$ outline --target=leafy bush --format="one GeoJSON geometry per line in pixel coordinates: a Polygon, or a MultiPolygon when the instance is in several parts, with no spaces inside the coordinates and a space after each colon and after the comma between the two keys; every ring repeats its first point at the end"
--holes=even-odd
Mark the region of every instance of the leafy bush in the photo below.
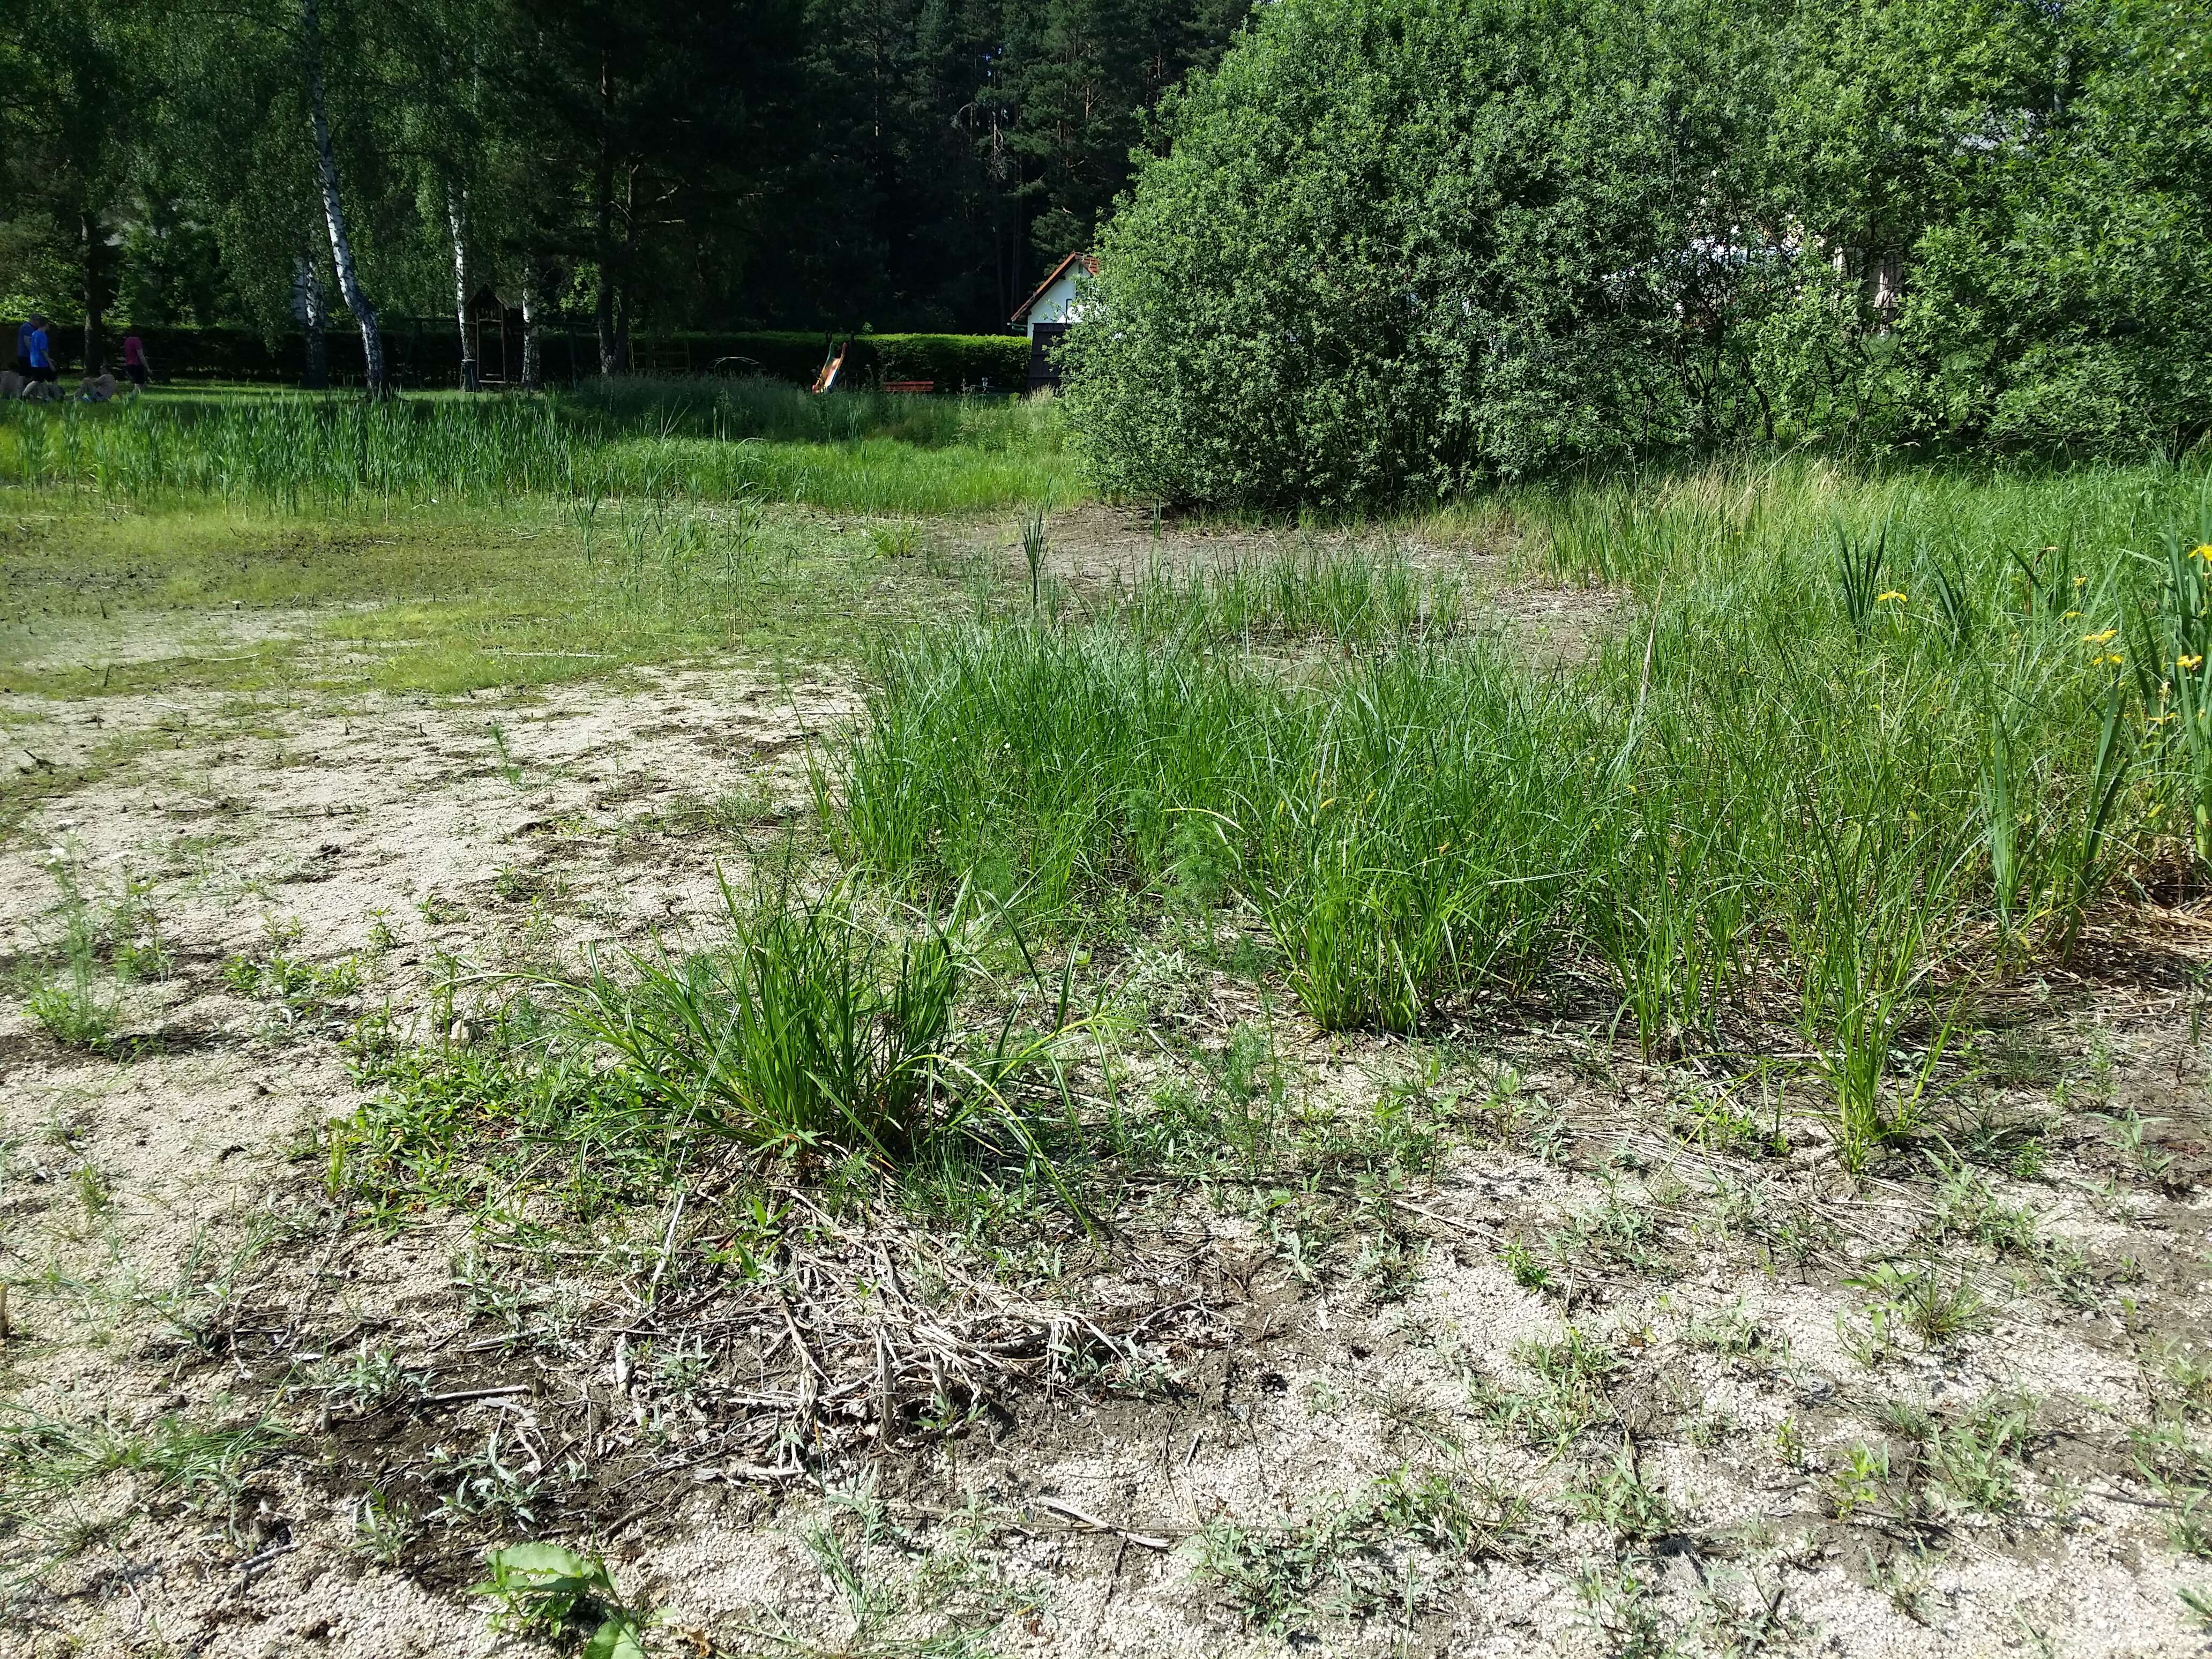
{"type": "Polygon", "coordinates": [[[1548,0],[1297,0],[1263,9],[1215,73],[1194,78],[1169,117],[1174,148],[1144,165],[1133,195],[1103,235],[1091,315],[1064,343],[1069,416],[1108,489],[1172,501],[1341,503],[1452,490],[1490,470],[1517,472],[1676,435],[1686,416],[1672,357],[1681,331],[1674,312],[1704,198],[1736,121],[1732,78],[1717,64],[1692,65],[1687,8],[1671,30],[1659,7],[1548,0]]]}
{"type": "Polygon", "coordinates": [[[1102,238],[1083,315],[1061,347],[1067,416],[1101,486],[1133,498],[1260,507],[1346,506],[1449,494],[1480,480],[1749,440],[2130,454],[2186,447],[2212,423],[2212,150],[2194,113],[2212,57],[2212,25],[2172,0],[2030,8],[1988,0],[1852,0],[1770,7],[1740,0],[1293,0],[1262,9],[1220,65],[1167,105],[1153,154],[1102,238]]]}

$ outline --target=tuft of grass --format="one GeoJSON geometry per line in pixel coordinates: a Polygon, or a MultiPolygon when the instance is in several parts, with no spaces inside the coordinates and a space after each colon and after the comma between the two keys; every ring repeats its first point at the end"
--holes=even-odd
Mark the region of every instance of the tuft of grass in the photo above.
{"type": "Polygon", "coordinates": [[[1609,1419],[1613,1413],[1604,1391],[1605,1383],[1622,1369],[1623,1361],[1605,1343],[1570,1325],[1565,1337],[1553,1344],[1525,1343],[1516,1349],[1515,1360],[1534,1379],[1528,1388],[1509,1387],[1480,1373],[1470,1376],[1468,1385],[1473,1406],[1495,1428],[1525,1443],[1559,1454],[1565,1453],[1592,1425],[1609,1419]]]}
{"type": "Polygon", "coordinates": [[[1569,1502],[1581,1517],[1602,1527],[1617,1539],[1634,1543],[1647,1543],[1680,1530],[1681,1520],[1663,1491],[1651,1485],[1630,1447],[1623,1444],[1612,1459],[1591,1465],[1568,1492],[1569,1502]]]}
{"type": "Polygon", "coordinates": [[[1440,1568],[1472,1558],[1522,1559],[1533,1537],[1534,1510],[1526,1498],[1503,1482],[1473,1470],[1416,1472],[1403,1468],[1355,1498],[1325,1500],[1288,1526],[1250,1528],[1224,1518],[1209,1522],[1199,1534],[1199,1572],[1221,1590],[1246,1627],[1291,1633],[1322,1617],[1361,1618],[1391,1607],[1409,1612],[1435,1602],[1443,1588],[1440,1568]]]}
{"type": "Polygon", "coordinates": [[[850,883],[814,898],[779,887],[747,911],[726,882],[722,889],[730,942],[678,958],[630,954],[619,975],[599,968],[577,990],[569,1017],[575,1034],[617,1057],[634,1086],[670,1115],[787,1155],[835,1148],[902,1158],[937,1138],[991,1122],[1024,1133],[1005,1107],[1004,1090],[1051,1038],[1017,1039],[1009,1024],[978,1047],[955,1034],[964,967],[955,936],[959,903],[946,915],[924,914],[913,931],[896,931],[864,917],[850,883]]]}
{"type": "Polygon", "coordinates": [[[1946,1346],[1986,1326],[1991,1314],[1986,1300],[1965,1270],[1948,1274],[1933,1261],[1917,1264],[1881,1262],[1844,1280],[1849,1285],[1876,1293],[1881,1298],[1875,1308],[1917,1334],[1929,1348],[1946,1346]]]}
{"type": "Polygon", "coordinates": [[[100,959],[100,932],[91,908],[65,871],[62,874],[64,929],[62,948],[64,964],[61,974],[31,992],[24,1010],[55,1041],[73,1047],[100,1048],[112,1041],[120,1019],[114,973],[104,970],[100,959]]]}
{"type": "Polygon", "coordinates": [[[359,990],[362,978],[360,961],[350,956],[324,965],[293,957],[279,948],[258,957],[236,954],[227,959],[221,972],[223,984],[236,994],[254,1000],[280,1004],[291,1015],[322,1012],[359,990]]]}

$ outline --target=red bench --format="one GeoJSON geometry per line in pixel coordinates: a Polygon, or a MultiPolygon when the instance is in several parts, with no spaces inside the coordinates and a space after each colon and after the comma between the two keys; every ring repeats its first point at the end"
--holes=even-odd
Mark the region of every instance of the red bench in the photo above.
{"type": "Polygon", "coordinates": [[[898,394],[927,394],[934,392],[934,381],[926,380],[896,380],[884,382],[883,388],[885,392],[898,394]]]}

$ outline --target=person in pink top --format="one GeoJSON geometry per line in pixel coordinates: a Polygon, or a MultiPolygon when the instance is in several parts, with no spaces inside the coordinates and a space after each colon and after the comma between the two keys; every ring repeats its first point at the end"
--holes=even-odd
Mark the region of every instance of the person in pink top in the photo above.
{"type": "Polygon", "coordinates": [[[125,374],[136,390],[143,391],[149,384],[150,375],[141,337],[134,331],[126,335],[123,345],[125,374]]]}

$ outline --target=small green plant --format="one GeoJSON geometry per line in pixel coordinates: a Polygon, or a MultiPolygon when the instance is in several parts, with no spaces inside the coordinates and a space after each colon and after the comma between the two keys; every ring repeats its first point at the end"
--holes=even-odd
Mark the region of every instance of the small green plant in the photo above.
{"type": "Polygon", "coordinates": [[[1917,1264],[1881,1262],[1844,1281],[1853,1287],[1875,1292],[1884,1298],[1869,1313],[1896,1319],[1917,1334],[1929,1347],[1941,1347],[1984,1327],[1990,1315],[1987,1302],[1964,1269],[1948,1276],[1934,1262],[1917,1264]]]}
{"type": "Polygon", "coordinates": [[[911,520],[898,520],[887,524],[872,525],[868,533],[877,552],[885,558],[902,559],[911,557],[921,549],[922,533],[920,525],[911,520]]]}
{"type": "Polygon", "coordinates": [[[465,920],[467,913],[463,906],[434,892],[424,894],[416,907],[425,925],[435,927],[465,920]]]}
{"type": "Polygon", "coordinates": [[[1672,1659],[1681,1651],[1650,1579],[1631,1564],[1585,1565],[1577,1577],[1577,1590],[1583,1617],[1596,1632],[1610,1659],[1672,1659]]]}
{"type": "Polygon", "coordinates": [[[88,1162],[79,1165],[72,1174],[72,1182],[82,1208],[88,1218],[95,1218],[107,1212],[113,1205],[113,1191],[111,1179],[96,1164],[88,1162]]]}
{"type": "Polygon", "coordinates": [[[509,863],[500,866],[495,872],[494,890],[501,899],[513,903],[527,903],[544,891],[546,883],[542,874],[526,864],[509,863]]]}
{"type": "Polygon", "coordinates": [[[1929,1473],[1954,1502],[1965,1508],[1993,1515],[2005,1514],[2018,1503],[2021,1459],[2033,1438],[2033,1413],[2027,1403],[2016,1401],[1983,1401],[1960,1422],[1934,1425],[1927,1445],[1929,1473]]]}
{"type": "Polygon", "coordinates": [[[520,789],[523,784],[523,769],[510,751],[504,728],[496,720],[488,723],[488,733],[491,740],[498,769],[510,787],[520,789]]]}
{"type": "Polygon", "coordinates": [[[497,1603],[491,1620],[494,1630],[565,1639],[582,1636],[584,1659],[647,1659],[647,1632],[661,1617],[629,1606],[620,1593],[605,1562],[556,1545],[530,1541],[487,1552],[488,1578],[471,1590],[497,1603]]]}
{"type": "Polygon", "coordinates": [[[73,977],[69,981],[49,984],[33,991],[25,1004],[26,1012],[56,1041],[70,1046],[94,1048],[103,1047],[112,1036],[118,1022],[118,1011],[95,984],[73,977]]]}
{"type": "Polygon", "coordinates": [[[276,950],[262,958],[235,955],[227,960],[221,973],[224,985],[238,995],[255,1000],[281,1004],[289,1014],[318,1013],[359,990],[362,981],[361,963],[351,955],[328,964],[314,964],[276,950]]]}
{"type": "Polygon", "coordinates": [[[1033,611],[1041,605],[1042,570],[1048,548],[1048,516],[1050,504],[1040,501],[1024,508],[1019,525],[1022,548],[1030,576],[1031,604],[1033,611]]]}
{"type": "Polygon", "coordinates": [[[65,913],[64,946],[64,975],[33,990],[26,1002],[26,1012],[56,1041],[74,1047],[100,1048],[112,1037],[119,1019],[112,976],[100,972],[98,927],[88,907],[70,880],[63,883],[65,913]]]}
{"type": "Polygon", "coordinates": [[[398,935],[391,925],[388,912],[380,906],[372,911],[367,939],[368,949],[380,953],[395,949],[399,941],[398,935]]]}
{"type": "Polygon", "coordinates": [[[1553,1276],[1549,1267],[1521,1239],[1508,1240],[1501,1250],[1501,1259],[1516,1284],[1526,1289],[1541,1291],[1553,1288],[1553,1276]]]}
{"type": "Polygon", "coordinates": [[[1891,1476],[1887,1449],[1860,1444],[1850,1447],[1843,1468],[1831,1472],[1826,1480],[1825,1498],[1829,1513],[1837,1519],[1846,1521],[1881,1504],[1891,1476]]]}
{"type": "Polygon", "coordinates": [[[1874,618],[1884,599],[1879,589],[1887,552],[1889,529],[1886,524],[1872,537],[1852,534],[1840,526],[1837,526],[1835,563],[1838,591],[1847,620],[1855,630],[1863,631],[1874,618]]]}
{"type": "Polygon", "coordinates": [[[1494,1427],[1528,1444],[1563,1454],[1593,1425],[1612,1416],[1603,1384],[1621,1369],[1622,1361],[1607,1346],[1571,1326],[1563,1340],[1551,1344],[1525,1343],[1516,1348],[1515,1359],[1533,1376],[1533,1385],[1525,1389],[1508,1388],[1480,1373],[1470,1376],[1468,1383],[1472,1404],[1494,1427]]]}
{"type": "Polygon", "coordinates": [[[1786,1415],[1778,1425],[1774,1437],[1776,1453],[1785,1467],[1791,1469],[1803,1468],[1808,1462],[1808,1451],[1802,1426],[1794,1415],[1786,1415]]]}
{"type": "Polygon", "coordinates": [[[1357,1498],[1325,1500],[1285,1527],[1255,1528],[1221,1517],[1207,1523],[1199,1534],[1199,1572],[1223,1590],[1247,1626],[1288,1632],[1321,1614],[1356,1617],[1429,1605],[1439,1588],[1431,1562],[1451,1563],[1473,1556],[1519,1560],[1529,1547],[1534,1515],[1528,1502],[1509,1486],[1472,1470],[1414,1474],[1402,1469],[1357,1498]]]}
{"type": "Polygon", "coordinates": [[[1787,1352],[1786,1339],[1778,1338],[1753,1320],[1739,1302],[1693,1318],[1684,1327],[1683,1340],[1694,1347],[1727,1357],[1745,1357],[1765,1349],[1771,1358],[1787,1352]]]}
{"type": "Polygon", "coordinates": [[[421,1534],[421,1522],[410,1509],[379,1489],[371,1488],[358,1498],[354,1505],[352,1547],[360,1555],[383,1566],[397,1566],[404,1560],[421,1534]]]}
{"type": "Polygon", "coordinates": [[[2172,1168],[2173,1158],[2148,1139],[2149,1129],[2166,1121],[2160,1117],[2144,1118],[2132,1107],[2119,1115],[2100,1114],[2112,1127],[2114,1141],[2121,1153],[2146,1176],[2154,1181],[2162,1180],[2172,1168]]]}
{"type": "Polygon", "coordinates": [[[2183,1587],[2176,1592],[2194,1626],[2201,1632],[2212,1633],[2212,1595],[2191,1587],[2183,1587]]]}
{"type": "Polygon", "coordinates": [[[2197,1559],[2212,1559],[2212,1490],[2180,1488],[2174,1491],[2173,1508],[2167,1511],[2166,1520],[2168,1540],[2177,1551],[2197,1559]]]}
{"type": "Polygon", "coordinates": [[[1644,1543],[1678,1531],[1681,1522],[1663,1491],[1650,1483],[1632,1449],[1624,1443],[1611,1459],[1588,1469],[1582,1483],[1569,1491],[1569,1499],[1581,1517],[1603,1526],[1618,1539],[1644,1543]]]}

